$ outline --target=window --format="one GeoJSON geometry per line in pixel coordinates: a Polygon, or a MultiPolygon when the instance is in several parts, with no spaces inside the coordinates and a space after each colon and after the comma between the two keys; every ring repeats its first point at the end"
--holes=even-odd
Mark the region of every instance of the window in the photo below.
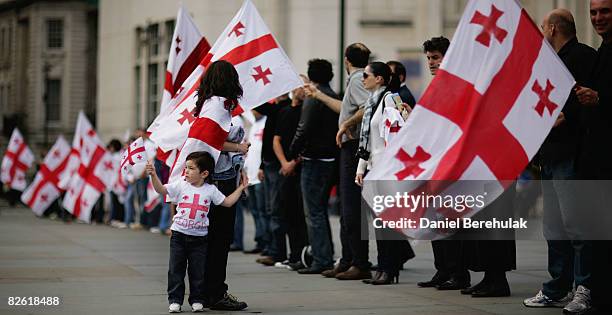
{"type": "Polygon", "coordinates": [[[142,89],[141,88],[142,84],[141,75],[141,70],[140,66],[136,66],[134,72],[135,70],[135,90],[134,88],[135,94],[135,99],[137,118],[136,122],[136,126],[140,125],[139,120],[139,114],[141,111],[142,106],[141,93],[142,89]]]}
{"type": "Polygon", "coordinates": [[[157,56],[159,52],[159,25],[157,24],[153,24],[149,26],[147,30],[148,34],[149,46],[149,55],[152,56],[157,56]]]}
{"type": "Polygon", "coordinates": [[[60,121],[61,101],[61,80],[57,79],[47,79],[46,86],[47,90],[46,91],[46,121],[60,121]]]}
{"type": "Polygon", "coordinates": [[[156,117],[158,109],[158,92],[159,88],[158,79],[158,65],[154,63],[155,64],[149,64],[148,69],[147,97],[148,105],[146,112],[147,122],[152,122],[155,117],[156,117]]]}
{"type": "Polygon", "coordinates": [[[175,26],[175,22],[174,20],[170,20],[165,22],[165,28],[166,26],[165,35],[166,41],[167,47],[166,45],[165,51],[169,51],[172,44],[172,39],[174,31],[175,26]]]}
{"type": "Polygon", "coordinates": [[[63,21],[59,19],[52,19],[47,21],[47,48],[63,48],[63,34],[64,28],[63,21]]]}

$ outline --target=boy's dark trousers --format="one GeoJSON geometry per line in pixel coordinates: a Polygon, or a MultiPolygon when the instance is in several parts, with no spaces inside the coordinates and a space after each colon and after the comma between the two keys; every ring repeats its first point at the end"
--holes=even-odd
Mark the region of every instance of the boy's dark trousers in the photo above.
{"type": "MultiPolygon", "coordinates": [[[[235,211],[236,205],[229,208],[215,205],[214,204],[208,214],[209,220],[209,235],[208,257],[206,267],[205,294],[209,305],[213,305],[224,297],[229,287],[225,284],[226,277],[226,270],[230,245],[233,240],[235,219],[236,215],[235,211]]],[[[226,196],[232,193],[237,188],[237,181],[235,177],[227,180],[217,180],[215,182],[219,190],[226,196]]]]}
{"type": "Polygon", "coordinates": [[[187,270],[189,281],[189,287],[190,293],[188,301],[191,306],[194,303],[204,303],[204,275],[206,264],[208,241],[208,236],[193,236],[184,234],[173,230],[170,242],[170,257],[168,275],[168,298],[169,304],[176,303],[182,305],[184,300],[185,288],[184,278],[187,270]]]}

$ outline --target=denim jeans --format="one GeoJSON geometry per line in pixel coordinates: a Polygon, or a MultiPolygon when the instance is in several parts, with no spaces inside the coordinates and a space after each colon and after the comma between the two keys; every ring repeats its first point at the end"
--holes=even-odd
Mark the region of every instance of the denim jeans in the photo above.
{"type": "Polygon", "coordinates": [[[163,231],[167,230],[170,226],[170,203],[166,203],[165,200],[165,196],[160,196],[161,210],[160,218],[159,221],[158,228],[163,231]]]}
{"type": "Polygon", "coordinates": [[[185,289],[184,277],[187,270],[189,281],[189,290],[190,292],[188,301],[190,305],[194,303],[204,303],[204,276],[206,264],[207,250],[208,245],[207,236],[193,236],[184,234],[173,230],[170,242],[170,255],[168,275],[168,300],[170,304],[173,303],[183,304],[185,289]]]}
{"type": "Polygon", "coordinates": [[[301,184],[308,235],[312,250],[313,260],[312,269],[323,269],[332,267],[333,263],[332,243],[330,239],[329,220],[327,209],[334,172],[335,162],[326,162],[315,160],[305,160],[302,165],[301,184]]]}
{"type": "Polygon", "coordinates": [[[234,235],[232,245],[233,246],[240,249],[243,249],[244,222],[244,210],[247,205],[247,201],[241,197],[236,204],[236,217],[234,227],[234,235]]]}
{"type": "Polygon", "coordinates": [[[280,166],[279,162],[264,162],[264,171],[265,175],[264,182],[264,187],[266,194],[266,210],[269,220],[269,228],[268,232],[270,239],[268,251],[268,255],[274,258],[275,261],[284,261],[287,255],[286,250],[280,243],[286,241],[283,234],[282,240],[280,239],[281,233],[279,232],[283,229],[280,208],[280,188],[283,177],[279,174],[280,166]]]}
{"type": "Polygon", "coordinates": [[[548,246],[548,271],[553,279],[543,284],[543,293],[555,300],[562,297],[572,290],[574,284],[589,287],[593,258],[592,242],[583,240],[580,236],[580,229],[571,223],[576,221],[571,218],[581,215],[581,203],[572,188],[571,182],[575,177],[573,161],[569,160],[552,165],[545,165],[542,169],[542,187],[544,206],[543,230],[548,246]]]}
{"type": "Polygon", "coordinates": [[[269,230],[269,221],[265,212],[265,195],[263,183],[248,186],[248,207],[253,217],[255,225],[255,237],[256,247],[263,250],[268,248],[270,240],[269,238],[269,234],[265,233],[269,230]]]}
{"type": "Polygon", "coordinates": [[[148,181],[148,177],[147,177],[136,180],[134,183],[128,184],[125,205],[125,210],[124,223],[127,224],[134,222],[135,216],[140,215],[140,224],[144,224],[148,223],[144,221],[143,211],[146,200],[146,188],[148,181]],[[138,212],[134,205],[134,200],[138,200],[138,212]]]}

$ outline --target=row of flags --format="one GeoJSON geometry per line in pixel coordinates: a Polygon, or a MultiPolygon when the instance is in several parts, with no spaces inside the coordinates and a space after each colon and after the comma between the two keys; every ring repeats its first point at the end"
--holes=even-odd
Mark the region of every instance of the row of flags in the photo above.
{"type": "MultiPolygon", "coordinates": [[[[516,1],[494,0],[471,0],[467,5],[440,69],[403,126],[390,142],[378,164],[367,175],[363,193],[365,199],[371,203],[374,196],[394,195],[397,190],[416,195],[475,195],[488,191],[485,207],[497,198],[520,173],[535,154],[550,131],[575,83],[573,78],[526,12],[516,1]]],[[[160,114],[148,129],[151,138],[159,148],[157,156],[171,167],[171,181],[181,176],[186,155],[197,150],[205,150],[217,158],[230,128],[231,118],[223,98],[213,97],[205,105],[198,117],[193,114],[200,80],[207,66],[215,60],[225,60],[236,66],[244,92],[244,98],[240,100],[240,108],[249,109],[301,86],[302,82],[291,63],[270,32],[252,3],[247,0],[211,48],[184,9],[179,9],[166,76],[166,82],[160,114]]],[[[24,202],[34,209],[42,209],[63,190],[67,190],[64,206],[74,214],[87,220],[92,205],[104,189],[112,184],[114,189],[122,189],[113,176],[125,176],[114,168],[126,169],[141,161],[144,145],[137,141],[124,153],[121,165],[113,164],[96,133],[81,114],[72,147],[61,137],[47,156],[33,183],[24,193],[24,202]]],[[[2,163],[2,181],[17,189],[25,187],[25,172],[34,159],[17,129],[11,138],[7,152],[2,163]]],[[[484,207],[469,209],[461,213],[421,206],[414,209],[389,206],[376,214],[386,220],[413,219],[417,221],[421,218],[438,219],[473,216],[484,207]]],[[[432,239],[445,236],[443,231],[426,228],[415,228],[401,231],[411,237],[432,239]]]]}
{"type": "MultiPolygon", "coordinates": [[[[250,0],[246,0],[241,8],[211,47],[185,9],[180,6],[170,49],[163,94],[159,114],[147,130],[157,149],[157,157],[171,167],[171,180],[178,180],[182,176],[186,157],[191,151],[209,151],[216,159],[219,155],[229,131],[232,117],[226,108],[227,100],[214,96],[205,105],[197,118],[193,113],[201,78],[209,64],[218,60],[224,60],[234,64],[245,94],[233,116],[264,103],[303,85],[302,81],[285,53],[273,36],[255,7],[250,0]]],[[[78,119],[72,146],[60,136],[45,158],[31,185],[26,188],[25,173],[34,161],[34,156],[25,143],[20,131],[15,128],[2,164],[2,182],[17,190],[23,191],[22,199],[38,216],[65,191],[62,205],[80,220],[89,221],[94,204],[107,188],[122,196],[127,190],[127,179],[134,164],[144,163],[151,158],[146,151],[143,138],[139,138],[128,146],[122,154],[120,162],[115,161],[82,111],[78,119]]],[[[145,211],[151,211],[159,202],[159,197],[149,184],[145,211]]]]}

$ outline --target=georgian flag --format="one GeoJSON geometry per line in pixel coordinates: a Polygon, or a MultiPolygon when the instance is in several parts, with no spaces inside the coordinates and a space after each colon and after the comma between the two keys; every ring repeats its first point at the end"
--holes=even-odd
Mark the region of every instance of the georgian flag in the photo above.
{"type": "Polygon", "coordinates": [[[155,208],[156,206],[160,204],[160,196],[155,190],[153,186],[152,181],[148,181],[146,193],[147,197],[147,199],[144,205],[144,210],[148,213],[152,212],[155,208]]]}
{"type": "Polygon", "coordinates": [[[121,156],[121,162],[119,166],[121,172],[124,177],[127,176],[128,172],[134,164],[146,163],[148,160],[148,156],[145,147],[144,141],[142,137],[139,137],[125,149],[121,156]]]}
{"type": "Polygon", "coordinates": [[[103,191],[114,183],[118,166],[114,162],[112,156],[106,149],[96,132],[83,113],[80,111],[73,141],[72,153],[69,158],[69,165],[75,161],[78,163],[74,169],[73,173],[66,187],[67,192],[64,197],[63,202],[63,206],[71,213],[83,221],[89,221],[93,205],[95,204],[103,191]]]}
{"type": "MultiPolygon", "coordinates": [[[[244,94],[239,101],[242,108],[247,109],[253,108],[303,85],[302,81],[284,51],[276,41],[251,1],[246,0],[241,8],[222,33],[201,63],[205,65],[218,60],[226,60],[234,65],[239,75],[244,94]]],[[[150,138],[164,151],[180,148],[185,142],[191,125],[195,120],[193,112],[197,98],[197,90],[202,75],[197,70],[186,80],[169,107],[169,114],[165,117],[153,128],[148,129],[152,132],[150,138]]]]}
{"type": "Polygon", "coordinates": [[[67,171],[67,166],[71,150],[70,146],[63,136],[59,136],[55,143],[51,148],[45,157],[43,162],[32,183],[23,193],[21,197],[22,202],[30,207],[35,214],[39,216],[58,198],[63,190],[59,188],[59,183],[62,178],[70,177],[67,171]]]}
{"type": "Polygon", "coordinates": [[[186,158],[190,153],[198,151],[205,151],[210,153],[216,162],[223,148],[223,145],[229,133],[231,122],[231,114],[228,109],[231,102],[222,97],[214,96],[204,102],[200,115],[193,124],[189,131],[188,137],[184,144],[180,149],[175,163],[171,169],[170,176],[168,182],[173,182],[181,179],[184,172],[186,158]]]}
{"type": "MultiPolygon", "coordinates": [[[[485,207],[498,197],[508,185],[514,181],[538,150],[549,132],[567,99],[574,84],[574,79],[525,11],[517,1],[495,0],[472,0],[468,4],[439,70],[394,141],[387,148],[382,159],[389,162],[376,165],[366,178],[364,197],[371,203],[374,195],[386,195],[393,184],[412,194],[477,195],[487,191],[485,207]],[[491,187],[475,180],[487,180],[491,187]]],[[[418,218],[470,217],[483,208],[475,208],[461,212],[430,208],[418,208],[413,212],[405,208],[389,207],[378,213],[383,219],[418,218]]],[[[404,233],[412,237],[433,239],[443,237],[441,230],[421,229],[403,229],[404,233]]]]}
{"type": "Polygon", "coordinates": [[[0,180],[11,188],[22,192],[26,186],[25,173],[31,166],[34,160],[34,155],[28,146],[19,130],[15,128],[10,136],[8,147],[2,160],[0,171],[0,180]]]}

